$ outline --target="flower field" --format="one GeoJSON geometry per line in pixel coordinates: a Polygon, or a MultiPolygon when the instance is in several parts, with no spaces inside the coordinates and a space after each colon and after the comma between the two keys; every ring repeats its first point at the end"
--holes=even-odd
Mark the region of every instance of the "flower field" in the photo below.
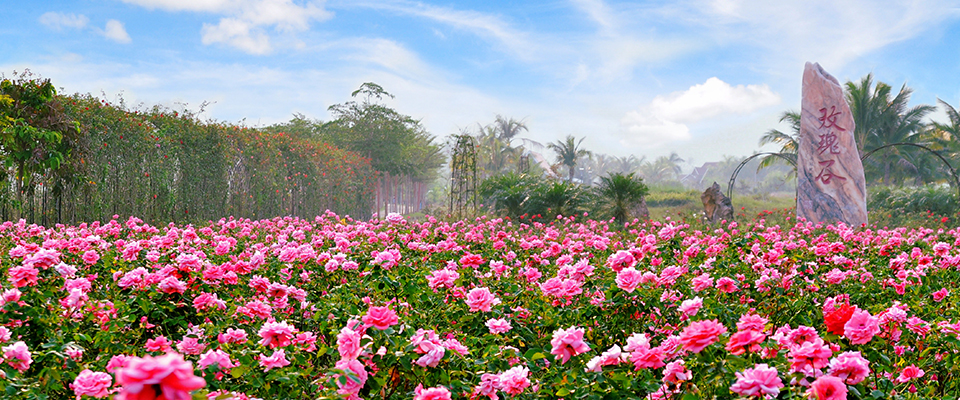
{"type": "Polygon", "coordinates": [[[602,222],[563,217],[547,224],[482,218],[471,222],[407,221],[393,213],[383,221],[357,222],[328,213],[313,220],[286,218],[259,221],[226,219],[204,226],[150,226],[135,218],[52,228],[7,222],[0,226],[2,287],[0,391],[4,398],[241,399],[389,398],[394,399],[605,398],[701,399],[754,398],[955,398],[960,391],[960,313],[957,308],[960,230],[897,229],[883,230],[804,224],[766,227],[762,220],[701,230],[671,222],[650,222],[616,230],[602,222]]]}

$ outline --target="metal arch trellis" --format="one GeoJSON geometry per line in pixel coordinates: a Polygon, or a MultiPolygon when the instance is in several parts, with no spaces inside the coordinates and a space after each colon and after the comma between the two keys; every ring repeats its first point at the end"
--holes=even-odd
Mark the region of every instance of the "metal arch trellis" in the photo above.
{"type": "Polygon", "coordinates": [[[766,152],[754,154],[747,158],[738,165],[732,175],[729,181],[726,196],[732,200],[732,194],[735,182],[738,175],[742,168],[753,159],[757,157],[766,155],[775,156],[780,158],[786,161],[792,165],[796,170],[796,161],[792,159],[781,153],[766,152]]]}
{"type": "Polygon", "coordinates": [[[464,209],[472,202],[475,209],[476,197],[477,163],[477,147],[472,136],[466,134],[454,135],[456,140],[451,158],[450,214],[458,218],[462,217],[464,209]]]}
{"type": "Polygon", "coordinates": [[[919,148],[930,152],[943,162],[947,167],[950,172],[954,182],[954,186],[958,192],[958,200],[960,200],[960,180],[953,166],[942,155],[926,146],[917,143],[899,142],[884,145],[871,150],[863,155],[861,158],[861,163],[878,151],[891,147],[900,146],[910,146],[919,148]]]}

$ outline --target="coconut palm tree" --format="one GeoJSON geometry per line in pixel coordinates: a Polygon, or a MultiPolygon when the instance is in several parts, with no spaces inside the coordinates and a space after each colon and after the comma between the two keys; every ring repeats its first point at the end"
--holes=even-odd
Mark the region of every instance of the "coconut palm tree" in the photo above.
{"type": "Polygon", "coordinates": [[[644,162],[647,156],[643,156],[640,158],[635,157],[637,156],[631,154],[631,155],[624,157],[623,156],[615,158],[614,162],[614,166],[613,170],[619,173],[624,174],[628,174],[637,171],[644,162]]]}
{"type": "Polygon", "coordinates": [[[494,124],[494,129],[498,134],[498,138],[508,143],[522,131],[529,131],[527,125],[522,121],[518,121],[512,118],[507,119],[497,114],[494,124]]]}
{"type": "MultiPolygon", "coordinates": [[[[912,91],[904,84],[896,96],[891,98],[892,90],[890,85],[880,82],[873,86],[872,75],[868,74],[859,83],[847,82],[846,86],[847,90],[846,95],[855,124],[854,136],[862,154],[888,144],[899,143],[920,143],[922,138],[920,134],[925,126],[922,119],[935,109],[931,106],[923,105],[907,108],[912,91]]],[[[880,180],[889,185],[894,180],[900,181],[904,179],[903,172],[910,172],[910,175],[916,175],[922,171],[918,166],[920,154],[916,153],[915,148],[891,147],[871,157],[865,169],[866,175],[874,175],[872,180],[880,180]]]]}
{"type": "Polygon", "coordinates": [[[631,219],[631,214],[643,200],[644,196],[648,193],[648,189],[640,177],[632,173],[625,174],[621,173],[613,173],[601,178],[600,182],[595,191],[599,207],[603,213],[613,218],[621,224],[631,219]]]}
{"type": "Polygon", "coordinates": [[[944,109],[950,122],[946,123],[940,123],[935,121],[932,123],[928,132],[932,143],[937,149],[945,151],[948,156],[956,160],[960,155],[960,112],[948,103],[938,98],[938,102],[944,109]]]}
{"type": "Polygon", "coordinates": [[[547,147],[555,152],[557,156],[556,159],[558,163],[568,167],[568,181],[572,182],[573,177],[575,172],[575,168],[580,158],[590,156],[591,152],[580,147],[585,137],[577,141],[572,135],[568,135],[564,141],[560,141],[548,143],[547,147]]]}
{"type": "MultiPolygon", "coordinates": [[[[783,132],[776,129],[772,129],[764,133],[760,138],[759,145],[763,146],[767,144],[776,144],[780,145],[779,153],[782,157],[793,160],[796,163],[800,134],[800,113],[795,111],[786,111],[781,115],[780,122],[788,122],[791,127],[791,132],[783,132]]],[[[768,167],[780,162],[787,162],[782,158],[775,155],[762,156],[758,169],[768,167]]]]}

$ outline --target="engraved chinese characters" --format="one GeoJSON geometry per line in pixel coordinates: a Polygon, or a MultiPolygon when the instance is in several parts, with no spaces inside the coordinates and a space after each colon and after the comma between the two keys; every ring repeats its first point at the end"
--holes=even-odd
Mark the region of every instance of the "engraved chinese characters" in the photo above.
{"type": "Polygon", "coordinates": [[[817,64],[806,63],[803,76],[801,122],[798,162],[797,216],[812,222],[832,223],[841,222],[854,226],[867,223],[865,179],[861,162],[853,135],[855,125],[848,106],[843,96],[843,91],[838,81],[817,64]]]}

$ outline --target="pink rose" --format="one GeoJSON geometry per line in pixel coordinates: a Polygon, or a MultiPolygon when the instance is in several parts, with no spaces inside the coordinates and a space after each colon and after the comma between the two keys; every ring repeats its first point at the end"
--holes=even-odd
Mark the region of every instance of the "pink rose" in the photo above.
{"type": "Polygon", "coordinates": [[[362,350],[361,343],[361,336],[360,332],[355,331],[348,326],[341,329],[340,333],[337,336],[337,341],[338,351],[342,359],[354,359],[358,358],[362,350]]]}
{"type": "Polygon", "coordinates": [[[415,395],[414,400],[451,400],[451,395],[449,391],[443,386],[428,388],[424,389],[421,384],[417,384],[419,385],[415,389],[415,395]]]}
{"type": "Polygon", "coordinates": [[[4,359],[5,357],[7,363],[16,369],[21,372],[25,372],[29,367],[32,362],[31,354],[26,344],[22,341],[18,341],[9,346],[5,346],[2,348],[4,359]]]}
{"type": "Polygon", "coordinates": [[[939,302],[943,301],[949,294],[949,292],[946,288],[942,288],[932,294],[934,301],[939,302]]]}
{"type": "Polygon", "coordinates": [[[512,396],[520,395],[525,389],[531,385],[528,377],[529,371],[526,366],[516,366],[499,374],[499,383],[502,390],[512,396]]]}
{"type": "Polygon", "coordinates": [[[187,399],[191,398],[189,392],[204,387],[206,383],[204,379],[194,376],[192,364],[183,360],[182,356],[176,353],[169,353],[158,357],[130,358],[128,366],[121,369],[116,372],[117,383],[122,386],[117,400],[187,399]]]}
{"type": "Polygon", "coordinates": [[[598,372],[602,371],[602,367],[610,365],[617,365],[621,362],[621,358],[623,355],[621,348],[617,345],[613,345],[611,348],[603,352],[600,356],[596,356],[587,363],[585,370],[589,372],[598,372]]]}
{"type": "Polygon", "coordinates": [[[677,309],[686,317],[691,317],[697,314],[697,313],[702,306],[702,298],[698,297],[694,297],[693,299],[688,299],[683,301],[677,309]]]}
{"type": "Polygon", "coordinates": [[[848,390],[842,379],[829,375],[824,375],[813,382],[807,394],[811,399],[820,400],[846,400],[848,390]]]}
{"type": "Polygon", "coordinates": [[[590,350],[590,347],[583,341],[584,329],[570,326],[567,330],[559,329],[554,332],[551,342],[552,348],[551,352],[556,358],[561,360],[561,364],[565,364],[572,356],[578,355],[590,350]]]}
{"type": "Polygon", "coordinates": [[[210,350],[203,354],[198,361],[198,367],[202,370],[212,365],[217,365],[222,370],[227,370],[236,366],[232,361],[227,353],[219,349],[214,350],[210,350]]]}
{"type": "Polygon", "coordinates": [[[860,352],[853,351],[849,351],[840,354],[829,361],[829,374],[844,379],[846,384],[855,385],[863,381],[870,374],[869,361],[862,357],[860,352]]]}
{"type": "Polygon", "coordinates": [[[739,331],[730,336],[730,339],[725,346],[726,350],[735,355],[741,355],[747,352],[755,352],[760,350],[760,343],[764,341],[766,337],[766,335],[759,331],[751,329],[739,331]]]}
{"type": "Polygon", "coordinates": [[[791,365],[790,371],[795,372],[802,372],[808,375],[814,375],[813,370],[819,370],[828,364],[829,360],[833,353],[830,347],[820,338],[817,338],[812,341],[805,342],[791,349],[788,354],[791,365]]]}
{"type": "Polygon", "coordinates": [[[771,396],[775,397],[779,394],[780,388],[784,387],[776,369],[765,364],[757,364],[752,368],[748,368],[741,373],[736,371],[735,375],[737,380],[730,388],[731,391],[745,397],[762,397],[771,396]]]}
{"type": "Polygon", "coordinates": [[[479,397],[483,396],[491,400],[498,400],[499,398],[496,393],[500,388],[500,375],[485,373],[481,377],[481,383],[474,388],[473,395],[479,397]]]}
{"type": "Polygon", "coordinates": [[[270,348],[285,347],[291,344],[291,340],[298,329],[290,325],[285,321],[280,322],[266,322],[261,328],[258,333],[262,339],[261,339],[259,343],[270,348]]]}
{"type": "Polygon", "coordinates": [[[671,384],[678,385],[683,382],[692,379],[692,372],[685,368],[685,362],[682,360],[676,360],[667,364],[663,372],[664,376],[661,380],[666,384],[671,384]]]}
{"type": "Polygon", "coordinates": [[[659,368],[664,366],[665,352],[659,347],[650,348],[649,346],[643,346],[636,349],[630,354],[630,360],[634,365],[637,370],[648,368],[659,368]]]}
{"type": "Polygon", "coordinates": [[[719,338],[720,335],[727,332],[726,328],[716,320],[706,320],[693,322],[685,328],[680,335],[680,340],[684,349],[695,353],[698,353],[711,344],[715,343],[719,338]]]}
{"type": "Polygon", "coordinates": [[[108,396],[108,391],[113,382],[110,374],[103,372],[95,372],[85,368],[75,379],[70,385],[70,387],[78,398],[85,395],[97,398],[102,398],[108,396]]]}
{"type": "Polygon", "coordinates": [[[467,295],[465,301],[469,307],[469,311],[474,312],[481,311],[486,312],[490,312],[493,306],[501,303],[501,301],[491,293],[489,289],[485,287],[475,288],[470,290],[467,295]]]}
{"type": "Polygon", "coordinates": [[[262,355],[264,354],[259,355],[259,362],[260,366],[264,367],[266,371],[276,368],[281,368],[286,366],[291,363],[285,358],[285,349],[276,349],[272,355],[268,356],[262,355]]]}
{"type": "Polygon", "coordinates": [[[919,378],[925,375],[925,372],[921,369],[911,364],[903,369],[900,374],[896,379],[897,382],[902,383],[908,382],[908,381],[919,378]]]}
{"type": "Polygon", "coordinates": [[[391,326],[397,324],[399,320],[395,312],[387,306],[380,307],[378,306],[371,306],[368,310],[367,314],[361,318],[362,322],[367,326],[371,326],[379,330],[385,330],[391,326]]]}
{"type": "Polygon", "coordinates": [[[172,350],[171,342],[164,336],[159,336],[153,339],[148,339],[145,345],[145,350],[153,352],[167,352],[172,350]]]}
{"type": "Polygon", "coordinates": [[[197,338],[191,337],[185,337],[177,344],[177,348],[181,353],[191,355],[198,355],[202,353],[206,349],[206,345],[200,342],[197,338]]]}
{"type": "Polygon", "coordinates": [[[8,281],[18,288],[28,286],[32,286],[37,284],[39,271],[31,265],[23,265],[12,267],[8,270],[8,281]]]}
{"type": "Polygon", "coordinates": [[[643,274],[631,266],[620,270],[617,274],[615,280],[617,287],[631,294],[640,284],[643,274]]]}
{"type": "Polygon", "coordinates": [[[245,343],[248,339],[247,334],[245,330],[241,329],[228,328],[226,332],[222,333],[218,336],[218,340],[221,344],[232,343],[238,344],[241,343],[245,343]]]}
{"type": "Polygon", "coordinates": [[[874,335],[880,332],[879,322],[878,318],[871,315],[867,311],[856,309],[844,326],[844,337],[848,338],[851,344],[864,344],[870,342],[874,335]]]}
{"type": "Polygon", "coordinates": [[[82,256],[83,261],[88,264],[95,264],[100,258],[99,254],[94,250],[87,250],[82,256]]]}
{"type": "Polygon", "coordinates": [[[498,334],[507,332],[511,330],[512,328],[511,324],[505,319],[489,319],[486,324],[491,334],[498,334]]]}
{"type": "Polygon", "coordinates": [[[422,367],[436,367],[444,356],[446,349],[442,346],[430,341],[424,341],[420,343],[420,348],[426,348],[426,353],[415,361],[414,363],[422,367]]]}
{"type": "Polygon", "coordinates": [[[338,387],[338,393],[352,397],[356,396],[363,387],[368,378],[368,374],[363,364],[355,359],[341,359],[335,364],[335,368],[343,371],[347,374],[346,379],[340,379],[340,374],[335,375],[334,381],[338,387]]]}

